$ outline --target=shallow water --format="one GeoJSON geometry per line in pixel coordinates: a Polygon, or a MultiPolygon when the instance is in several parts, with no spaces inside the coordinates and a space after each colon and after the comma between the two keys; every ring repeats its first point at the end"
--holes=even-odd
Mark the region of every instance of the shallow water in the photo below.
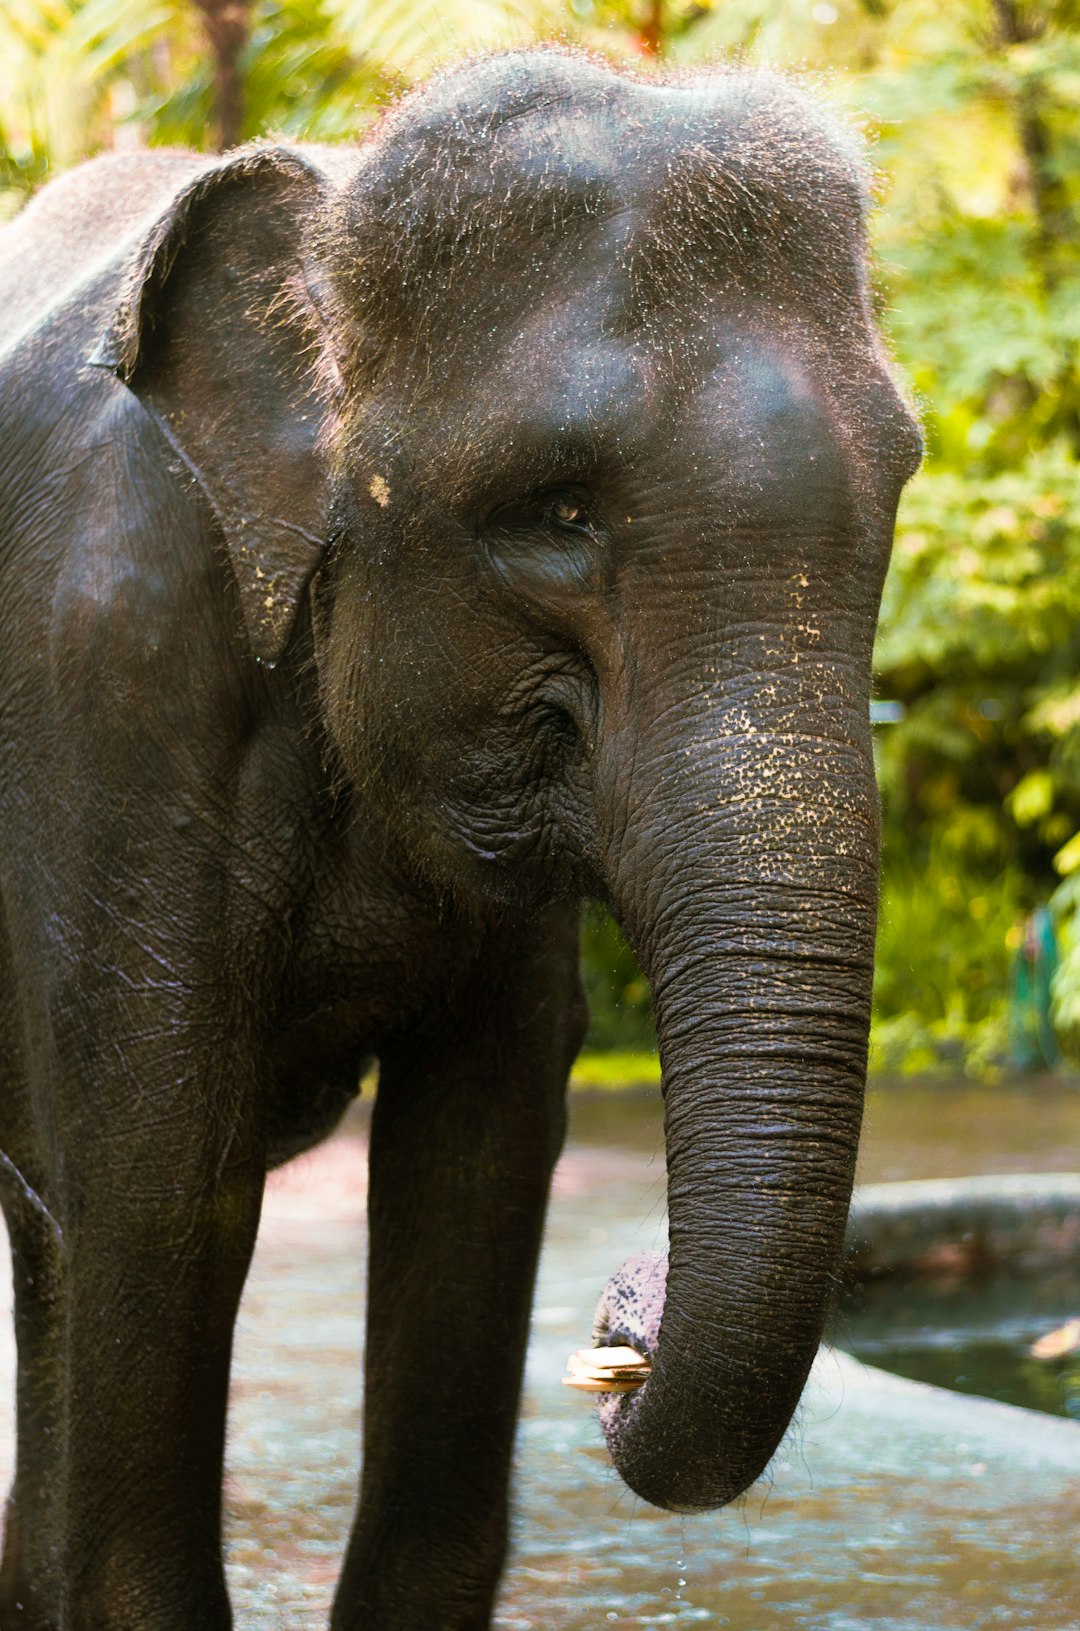
{"type": "MultiPolygon", "coordinates": [[[[828,1355],[768,1476],[735,1509],[683,1519],[648,1509],[623,1489],[610,1469],[589,1400],[558,1385],[567,1352],[588,1341],[593,1305],[607,1275],[630,1253],[664,1243],[664,1177],[658,1099],[576,1102],[572,1137],[557,1174],[539,1286],[517,1456],[513,1548],[496,1619],[497,1631],[630,1631],[659,1625],[726,1627],[746,1631],[1079,1631],[1075,1536],[1080,1507],[1080,1425],[927,1389],[828,1355]]],[[[360,1446],[365,1134],[362,1117],[336,1139],[274,1176],[238,1331],[227,1477],[229,1567],[238,1631],[311,1631],[324,1626],[351,1516],[360,1446]]],[[[905,1086],[872,1095],[863,1179],[1080,1167],[1080,1092],[1043,1088],[1033,1097],[963,1088],[943,1093],[905,1086]]],[[[13,1351],[10,1327],[0,1324],[0,1397],[10,1398],[13,1351]]],[[[0,1476],[11,1475],[10,1416],[0,1422],[0,1476]]]]}
{"type": "Polygon", "coordinates": [[[1037,1338],[1064,1325],[1080,1311],[1080,1263],[1071,1262],[1033,1275],[1003,1269],[964,1279],[892,1279],[862,1287],[843,1299],[830,1324],[830,1339],[863,1360],[906,1377],[1080,1421],[1080,1353],[1052,1361],[1034,1359],[1029,1350],[1037,1338]]]}
{"type": "MultiPolygon", "coordinates": [[[[579,1101],[570,1143],[557,1177],[537,1300],[517,1459],[514,1546],[496,1622],[499,1631],[620,1631],[660,1625],[730,1626],[740,1631],[975,1631],[988,1628],[1078,1631],[1080,1594],[1075,1575],[1075,1528],[1080,1509],[1080,1426],[919,1387],[828,1358],[768,1476],[736,1509],[686,1519],[654,1512],[625,1492],[610,1469],[588,1399],[558,1385],[567,1351],[588,1341],[592,1309],[605,1277],[631,1252],[664,1244],[664,1176],[657,1101],[579,1101]]],[[[356,1128],[275,1180],[240,1327],[230,1460],[230,1558],[240,1631],[303,1631],[323,1625],[351,1511],[360,1432],[359,1374],[364,1134],[356,1128]]],[[[1080,1166],[1080,1094],[1044,1089],[1036,1101],[964,1089],[934,1099],[928,1125],[923,1089],[873,1095],[863,1179],[1080,1166]]]]}
{"type": "MultiPolygon", "coordinates": [[[[922,1281],[874,1286],[844,1304],[832,1323],[832,1338],[867,1361],[913,1379],[1080,1420],[1080,1357],[1052,1364],[1029,1358],[1030,1343],[1080,1312],[1080,1266],[1074,1264],[1038,1276],[1000,1272],[968,1281],[922,1281]]],[[[879,1085],[869,1091],[858,1176],[862,1182],[1014,1172],[1080,1171],[1080,1083],[1043,1078],[1007,1087],[906,1082],[879,1085]]]]}
{"type": "Polygon", "coordinates": [[[973,1176],[986,1173],[1080,1171],[1080,1082],[1037,1077],[1019,1084],[995,1086],[904,1080],[876,1084],[868,1093],[857,1177],[859,1183],[925,1178],[973,1176]]]}
{"type": "MultiPolygon", "coordinates": [[[[857,1173],[858,1183],[970,1176],[986,1173],[1080,1171],[1080,1083],[1039,1076],[1014,1084],[987,1086],[972,1083],[907,1079],[877,1082],[868,1089],[857,1173]]],[[[644,1159],[654,1157],[663,1171],[662,1107],[658,1090],[627,1095],[593,1094],[574,1098],[571,1141],[576,1145],[621,1152],[644,1159]]]]}

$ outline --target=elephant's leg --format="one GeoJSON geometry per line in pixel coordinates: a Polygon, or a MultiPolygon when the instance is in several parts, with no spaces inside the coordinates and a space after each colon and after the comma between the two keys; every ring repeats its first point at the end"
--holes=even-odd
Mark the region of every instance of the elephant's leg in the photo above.
{"type": "Polygon", "coordinates": [[[66,1631],[225,1631],[231,1624],[221,1556],[221,1483],[233,1324],[257,1231],[263,1173],[248,1159],[227,1160],[225,1150],[201,1150],[196,1161],[177,1163],[178,1173],[157,1170],[148,1184],[139,1168],[146,1149],[135,1152],[126,1178],[142,1191],[133,1204],[117,1206],[115,1185],[95,1181],[71,1254],[66,1341],[65,1489],[67,1560],[66,1631]]]}
{"type": "Polygon", "coordinates": [[[58,1516],[53,1501],[60,1484],[62,1365],[64,1315],[62,1242],[58,1225],[39,1192],[43,1167],[33,1130],[34,1118],[19,1039],[20,1029],[16,974],[3,906],[0,899],[0,1196],[10,1249],[15,1337],[17,1354],[15,1468],[4,1516],[2,1557],[0,1561],[0,1628],[16,1627],[23,1631],[51,1631],[60,1624],[60,1578],[51,1565],[60,1540],[51,1523],[58,1516]]]}
{"type": "MultiPolygon", "coordinates": [[[[46,1293],[25,1272],[19,1296],[20,1414],[14,1541],[0,1602],[0,1626],[20,1625],[14,1590],[50,1607],[30,1625],[53,1631],[224,1631],[231,1623],[220,1553],[221,1473],[233,1322],[257,1229],[263,1178],[263,1152],[254,1126],[251,1058],[242,1025],[225,1014],[219,985],[202,994],[143,992],[134,1025],[132,1004],[72,993],[67,1009],[77,1020],[56,1042],[60,1080],[52,1085],[56,1155],[46,1200],[61,1232],[46,1293]],[[39,1461],[39,1430],[61,1443],[39,1461]]],[[[27,1234],[16,1229],[16,1268],[27,1234]]]]}
{"type": "Polygon", "coordinates": [[[11,1251],[17,1354],[16,1414],[17,1418],[15,1475],[6,1511],[0,1579],[0,1626],[27,1631],[51,1631],[60,1624],[60,1579],[52,1565],[60,1538],[52,1525],[59,1516],[50,1506],[60,1485],[62,1352],[64,1311],[61,1246],[54,1222],[33,1204],[16,1171],[6,1168],[0,1180],[11,1251]]]}
{"type": "Polygon", "coordinates": [[[383,1054],[371,1137],[370,1250],[365,1396],[365,1447],[359,1511],[334,1607],[332,1631],[478,1631],[487,1626],[506,1546],[508,1478],[534,1280],[551,1169],[563,1136],[565,1078],[581,1037],[583,1007],[577,981],[576,923],[562,915],[533,934],[544,943],[527,948],[493,944],[453,1008],[383,1054]]]}

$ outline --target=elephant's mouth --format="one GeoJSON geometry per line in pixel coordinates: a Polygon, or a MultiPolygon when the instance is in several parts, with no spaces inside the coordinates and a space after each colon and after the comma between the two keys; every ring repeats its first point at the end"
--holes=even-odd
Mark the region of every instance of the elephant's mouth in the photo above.
{"type": "Polygon", "coordinates": [[[596,1395],[601,1424],[607,1433],[614,1427],[616,1419],[632,1411],[652,1373],[666,1291],[668,1264],[667,1253],[645,1252],[629,1258],[606,1284],[594,1316],[592,1349],[582,1349],[570,1357],[565,1384],[596,1395]]]}

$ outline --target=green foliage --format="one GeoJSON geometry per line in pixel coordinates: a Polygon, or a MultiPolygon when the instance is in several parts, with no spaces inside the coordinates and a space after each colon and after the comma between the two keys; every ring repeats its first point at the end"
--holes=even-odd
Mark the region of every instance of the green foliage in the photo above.
{"type": "Polygon", "coordinates": [[[1058,442],[1001,473],[974,478],[939,464],[922,473],[902,507],[893,564],[886,587],[877,656],[881,686],[907,706],[907,718],[880,734],[880,769],[888,825],[929,845],[936,834],[954,848],[963,841],[972,861],[995,869],[1019,865],[1039,892],[1054,883],[1053,854],[1077,831],[1080,803],[1080,465],[1058,442]]]}
{"type": "MultiPolygon", "coordinates": [[[[891,333],[923,404],[929,456],[902,506],[876,653],[880,692],[906,705],[904,722],[879,733],[886,834],[885,895],[894,902],[922,888],[923,947],[952,948],[954,919],[942,885],[962,874],[964,893],[993,905],[947,955],[952,969],[897,1000],[901,947],[883,927],[878,985],[879,1032],[894,1036],[898,1022],[974,1070],[1005,1054],[1008,962],[1002,937],[1019,933],[1010,919],[1051,896],[1060,882],[1061,858],[1080,825],[1080,244],[1079,232],[1080,54],[1074,6],[1005,4],[930,12],[898,4],[892,16],[910,22],[915,53],[906,61],[895,35],[862,83],[866,102],[881,121],[889,190],[877,231],[891,333]],[[983,969],[983,999],[972,1001],[970,975],[983,969]]],[[[1080,1011],[1080,951],[1072,950],[1073,893],[1059,891],[1055,899],[1067,950],[1056,981],[1059,1016],[1080,1011]]],[[[922,1042],[908,1050],[908,1062],[929,1056],[922,1042]]]]}
{"type": "Polygon", "coordinates": [[[590,1009],[590,1027],[586,1045],[592,1049],[648,1050],[655,1046],[648,985],[618,928],[608,913],[593,904],[585,912],[582,939],[583,973],[590,1009]]]}
{"type": "Polygon", "coordinates": [[[661,1071],[659,1058],[654,1047],[637,1049],[611,1048],[588,1049],[578,1058],[573,1069],[571,1080],[572,1086],[592,1091],[605,1090],[621,1091],[629,1087],[654,1087],[661,1081],[661,1071]]]}
{"type": "Polygon", "coordinates": [[[890,834],[886,851],[877,945],[871,1066],[877,1073],[930,1072],[942,1068],[980,1073],[999,1067],[1008,1057],[1010,1037],[1009,970],[1020,912],[1027,903],[1022,873],[1005,869],[996,875],[969,857],[984,854],[990,833],[979,830],[981,812],[970,808],[955,826],[936,834],[925,852],[913,857],[898,834],[890,834]]]}
{"type": "MultiPolygon", "coordinates": [[[[243,140],[269,132],[314,141],[333,141],[355,136],[403,79],[368,57],[339,27],[329,0],[258,0],[251,11],[249,36],[238,63],[244,90],[243,140]]],[[[149,141],[171,145],[206,146],[212,129],[214,92],[212,65],[203,49],[183,75],[169,74],[133,108],[132,120],[145,122],[149,141]]]]}
{"type": "MultiPolygon", "coordinates": [[[[108,146],[182,145],[199,149],[212,146],[215,123],[214,58],[194,0],[6,0],[0,12],[0,217],[51,173],[108,146]]],[[[385,0],[235,0],[247,15],[247,41],[237,62],[244,103],[242,139],[273,132],[314,141],[355,137],[379,106],[442,63],[466,52],[520,44],[557,30],[566,9],[556,0],[385,0]]]]}
{"type": "Polygon", "coordinates": [[[117,55],[134,60],[148,50],[164,25],[170,7],[141,5],[137,0],[9,0],[0,11],[0,202],[8,210],[54,168],[62,168],[111,139],[114,123],[110,92],[117,55]]]}

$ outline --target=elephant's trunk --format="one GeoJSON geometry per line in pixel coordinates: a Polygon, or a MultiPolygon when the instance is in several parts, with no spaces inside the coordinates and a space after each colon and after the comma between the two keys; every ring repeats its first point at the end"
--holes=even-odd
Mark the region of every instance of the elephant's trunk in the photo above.
{"type": "Polygon", "coordinates": [[[600,1412],[614,1461],[629,1486],[653,1504],[678,1510],[710,1509],[734,1499],[761,1473],[786,1429],[816,1352],[844,1233],[861,1118],[868,1030],[877,868],[876,804],[864,725],[862,741],[824,735],[728,737],[723,745],[698,741],[665,756],[666,768],[620,838],[611,872],[616,908],[652,984],[664,1077],[670,1247],[665,1299],[663,1265],[639,1260],[617,1277],[601,1310],[602,1341],[649,1347],[653,1374],[640,1391],[604,1399],[600,1412]]]}

